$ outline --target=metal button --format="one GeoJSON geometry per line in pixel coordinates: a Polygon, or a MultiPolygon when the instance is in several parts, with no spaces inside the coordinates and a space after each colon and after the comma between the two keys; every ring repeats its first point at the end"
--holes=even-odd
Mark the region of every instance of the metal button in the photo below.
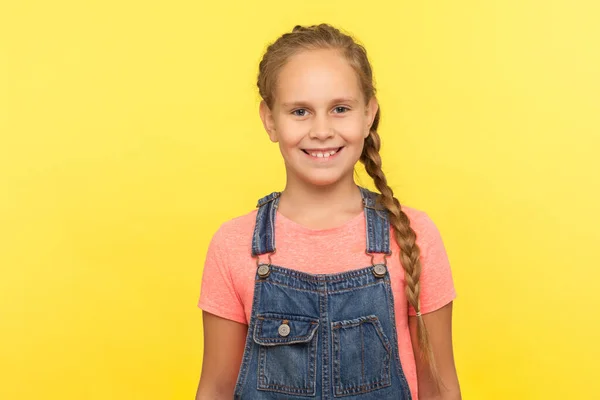
{"type": "Polygon", "coordinates": [[[261,264],[258,268],[258,271],[257,271],[260,278],[265,278],[269,275],[270,271],[270,269],[269,265],[265,264],[261,264]]]}
{"type": "Polygon", "coordinates": [[[381,278],[385,276],[387,269],[385,265],[383,264],[376,264],[373,269],[373,273],[376,277],[381,278]]]}
{"type": "Polygon", "coordinates": [[[288,336],[290,332],[290,326],[284,323],[279,326],[278,331],[279,335],[284,337],[288,336]]]}

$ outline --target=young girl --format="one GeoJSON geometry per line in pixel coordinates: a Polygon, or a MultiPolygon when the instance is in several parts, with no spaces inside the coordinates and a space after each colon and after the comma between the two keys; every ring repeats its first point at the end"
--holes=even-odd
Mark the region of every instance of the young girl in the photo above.
{"type": "Polygon", "coordinates": [[[260,116],[271,141],[278,143],[285,162],[287,181],[283,192],[274,192],[259,199],[256,210],[222,224],[211,240],[204,269],[199,307],[203,309],[204,339],[204,360],[196,399],[328,399],[342,397],[349,399],[461,399],[454,363],[451,334],[452,302],[456,296],[448,260],[439,231],[425,212],[399,205],[381,168],[380,138],[377,132],[380,112],[375,93],[371,67],[364,48],[347,35],[326,24],[307,27],[297,26],[269,46],[259,66],[258,87],[261,95],[260,116]],[[356,162],[362,162],[380,194],[355,184],[353,175],[356,162]]]}

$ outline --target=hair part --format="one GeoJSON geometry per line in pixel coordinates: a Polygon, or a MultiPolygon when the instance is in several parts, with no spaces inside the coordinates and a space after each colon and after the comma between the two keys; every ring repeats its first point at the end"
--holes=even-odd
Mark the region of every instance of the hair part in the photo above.
{"type": "MultiPolygon", "coordinates": [[[[380,118],[380,108],[378,108],[359,160],[365,167],[381,194],[377,200],[388,210],[390,223],[394,231],[394,237],[400,249],[400,262],[405,272],[405,291],[409,303],[417,313],[417,330],[419,346],[422,359],[427,363],[431,375],[438,389],[443,386],[436,364],[426,328],[420,310],[420,277],[421,273],[420,250],[416,242],[416,234],[410,225],[410,220],[404,212],[400,203],[389,186],[382,168],[382,161],[379,153],[381,141],[377,130],[380,118]]],[[[284,34],[268,46],[260,63],[257,84],[260,95],[270,109],[274,105],[278,73],[292,56],[302,51],[326,49],[338,50],[346,59],[357,74],[366,105],[376,93],[371,65],[368,59],[366,49],[351,36],[328,24],[305,26],[296,25],[291,32],[284,34]]]]}

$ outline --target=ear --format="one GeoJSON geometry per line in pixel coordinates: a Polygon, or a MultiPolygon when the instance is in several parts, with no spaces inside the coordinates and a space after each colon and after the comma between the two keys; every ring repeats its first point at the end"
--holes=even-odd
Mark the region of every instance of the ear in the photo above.
{"type": "Polygon", "coordinates": [[[372,96],[368,103],[366,107],[366,112],[365,110],[367,123],[365,137],[366,138],[369,134],[372,126],[377,112],[379,107],[378,102],[375,96],[372,96]]]}
{"type": "Polygon", "coordinates": [[[268,134],[271,141],[274,142],[278,142],[278,140],[276,132],[275,125],[272,113],[268,106],[264,100],[260,101],[259,111],[260,117],[262,121],[264,127],[268,134]]]}

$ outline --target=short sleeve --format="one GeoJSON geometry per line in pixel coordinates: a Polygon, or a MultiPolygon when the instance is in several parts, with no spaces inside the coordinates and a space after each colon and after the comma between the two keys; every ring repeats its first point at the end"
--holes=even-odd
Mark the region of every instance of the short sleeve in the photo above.
{"type": "Polygon", "coordinates": [[[222,225],[213,236],[208,247],[204,265],[199,302],[198,307],[217,316],[242,323],[247,324],[243,304],[235,288],[227,258],[227,253],[223,250],[226,238],[223,232],[223,226],[222,225]]]}
{"type": "MultiPolygon", "coordinates": [[[[420,258],[422,267],[420,279],[420,301],[422,314],[432,312],[446,305],[455,299],[457,296],[455,289],[450,265],[448,257],[440,232],[429,216],[423,212],[414,227],[417,235],[417,244],[420,248],[421,252],[420,258]]],[[[414,309],[409,303],[409,310],[408,315],[413,316],[417,315],[414,309]]]]}

